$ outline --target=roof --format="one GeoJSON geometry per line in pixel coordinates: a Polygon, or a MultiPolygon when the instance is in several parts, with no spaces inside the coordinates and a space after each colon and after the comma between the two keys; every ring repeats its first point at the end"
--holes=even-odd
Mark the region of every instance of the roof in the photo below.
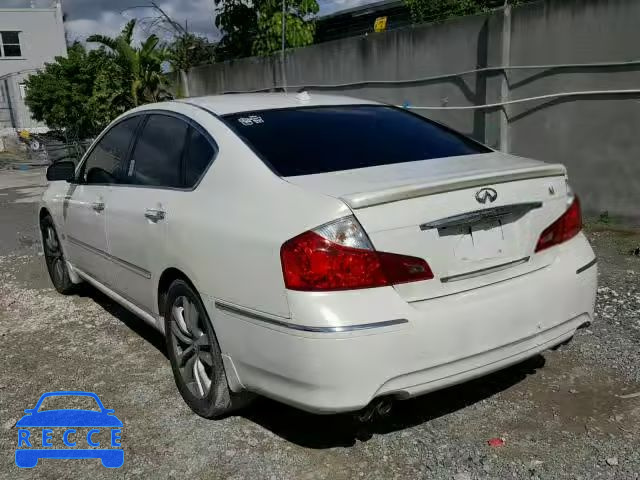
{"type": "Polygon", "coordinates": [[[221,115],[243,112],[311,106],[351,105],[358,104],[377,104],[377,102],[345,96],[329,95],[303,92],[302,94],[291,92],[293,93],[267,93],[233,94],[195,97],[182,100],[183,102],[202,107],[216,114],[221,115]]]}

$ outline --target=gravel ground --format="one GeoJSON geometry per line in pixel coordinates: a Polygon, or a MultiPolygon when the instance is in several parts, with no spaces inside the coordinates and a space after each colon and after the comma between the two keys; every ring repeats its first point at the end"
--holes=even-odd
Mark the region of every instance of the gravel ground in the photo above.
{"type": "Polygon", "coordinates": [[[589,234],[599,258],[600,280],[595,324],[579,332],[572,343],[499,373],[440,392],[396,404],[390,416],[366,426],[356,424],[349,416],[313,416],[265,399],[258,400],[250,409],[220,421],[208,421],[193,414],[183,403],[175,387],[160,335],[95,290],[84,288],[79,295],[63,297],[50,288],[34,225],[37,194],[42,184],[42,171],[0,172],[0,384],[0,478],[129,478],[150,477],[302,479],[403,478],[448,479],[638,479],[640,475],[640,396],[632,396],[640,390],[640,257],[631,254],[640,244],[640,233],[592,227],[589,234]],[[94,390],[124,423],[123,440],[126,464],[119,470],[107,470],[96,460],[41,460],[35,470],[19,470],[12,461],[17,439],[15,423],[43,392],[63,389],[94,390]],[[504,446],[492,447],[486,442],[494,437],[504,440],[504,446]]]}

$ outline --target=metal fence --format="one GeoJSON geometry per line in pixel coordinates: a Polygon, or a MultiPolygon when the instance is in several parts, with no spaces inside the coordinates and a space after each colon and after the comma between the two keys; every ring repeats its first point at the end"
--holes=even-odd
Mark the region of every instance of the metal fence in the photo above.
{"type": "Polygon", "coordinates": [[[26,135],[17,131],[3,139],[6,151],[0,155],[0,169],[13,169],[24,170],[46,166],[58,161],[72,161],[77,165],[91,143],[91,139],[80,140],[67,138],[58,132],[49,132],[45,134],[38,134],[30,133],[26,135]]]}

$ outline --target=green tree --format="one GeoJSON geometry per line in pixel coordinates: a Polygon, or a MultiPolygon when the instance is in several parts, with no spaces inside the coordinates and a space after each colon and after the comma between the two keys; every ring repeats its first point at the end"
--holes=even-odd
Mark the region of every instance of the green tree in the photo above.
{"type": "MultiPolygon", "coordinates": [[[[253,55],[260,56],[270,55],[280,50],[283,20],[282,0],[215,0],[217,7],[216,25],[223,32],[223,36],[219,44],[218,55],[221,59],[234,59],[253,55]]],[[[313,42],[315,31],[314,15],[320,10],[316,0],[286,0],[284,19],[286,28],[285,33],[285,47],[291,48],[309,45],[313,42]]]]}
{"type": "Polygon", "coordinates": [[[157,36],[151,35],[138,46],[132,45],[135,20],[127,24],[116,38],[99,35],[89,36],[88,41],[100,43],[102,47],[88,52],[81,43],[75,43],[69,48],[67,57],[56,57],[55,62],[45,66],[44,70],[31,76],[27,81],[27,103],[35,119],[45,122],[51,129],[64,129],[68,138],[86,138],[96,134],[117,116],[131,108],[141,104],[166,99],[169,95],[166,88],[168,80],[161,65],[169,58],[165,48],[161,47],[157,36]]]}
{"type": "Polygon", "coordinates": [[[426,22],[438,22],[453,17],[480,13],[484,11],[488,11],[490,3],[496,3],[489,0],[404,0],[410,11],[413,22],[417,23],[426,22]]]}
{"type": "MultiPolygon", "coordinates": [[[[203,36],[197,35],[189,31],[187,21],[183,26],[169,15],[155,1],[151,1],[149,7],[156,13],[139,22],[153,33],[170,34],[170,39],[166,44],[167,59],[173,72],[187,72],[194,66],[215,62],[215,51],[216,45],[203,36]]],[[[145,6],[141,8],[150,8],[145,6]]]]}
{"type": "Polygon", "coordinates": [[[117,96],[124,102],[131,104],[126,106],[136,106],[146,103],[163,100],[170,96],[166,88],[167,80],[161,66],[168,56],[166,50],[159,45],[159,38],[155,35],[151,35],[137,47],[133,46],[133,34],[136,23],[135,19],[128,22],[117,37],[110,37],[102,35],[92,35],[87,38],[88,42],[99,43],[108,49],[115,66],[110,72],[114,81],[127,85],[128,95],[124,97],[117,96]]]}
{"type": "Polygon", "coordinates": [[[131,87],[125,75],[123,75],[121,67],[113,62],[106,63],[95,78],[93,89],[93,93],[89,101],[89,106],[94,124],[98,125],[101,129],[105,127],[118,116],[135,106],[131,100],[130,91],[131,87]]]}
{"type": "Polygon", "coordinates": [[[94,134],[100,129],[93,116],[90,104],[96,79],[100,74],[104,67],[110,63],[110,59],[104,49],[99,49],[87,52],[83,45],[77,42],[68,48],[68,57],[55,57],[55,62],[46,64],[44,70],[29,77],[26,82],[26,96],[25,101],[35,119],[44,122],[52,129],[64,129],[71,138],[85,138],[94,134]]]}
{"type": "Polygon", "coordinates": [[[222,31],[223,36],[219,42],[216,52],[216,54],[220,60],[227,60],[252,56],[252,41],[255,37],[257,33],[257,15],[256,10],[259,0],[252,4],[243,0],[215,0],[217,5],[215,23],[218,28],[222,31]]]}
{"type": "Polygon", "coordinates": [[[171,67],[172,71],[181,71],[188,72],[192,67],[215,62],[215,48],[217,47],[206,38],[184,31],[175,37],[175,39],[167,45],[167,59],[171,67]]]}

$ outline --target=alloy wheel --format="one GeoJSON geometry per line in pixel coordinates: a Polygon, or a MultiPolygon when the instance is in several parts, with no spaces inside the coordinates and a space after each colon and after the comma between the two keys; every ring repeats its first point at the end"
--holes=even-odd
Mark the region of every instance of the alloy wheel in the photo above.
{"type": "Polygon", "coordinates": [[[206,319],[204,315],[200,313],[196,304],[186,296],[179,296],[175,300],[171,309],[170,333],[172,337],[172,347],[174,352],[179,373],[191,394],[198,398],[203,398],[207,396],[211,388],[214,369],[212,342],[203,323],[206,319]]]}
{"type": "Polygon", "coordinates": [[[45,257],[50,267],[50,272],[53,278],[54,283],[58,285],[64,282],[65,267],[63,254],[55,230],[51,225],[46,225],[44,233],[44,245],[45,257]]]}

